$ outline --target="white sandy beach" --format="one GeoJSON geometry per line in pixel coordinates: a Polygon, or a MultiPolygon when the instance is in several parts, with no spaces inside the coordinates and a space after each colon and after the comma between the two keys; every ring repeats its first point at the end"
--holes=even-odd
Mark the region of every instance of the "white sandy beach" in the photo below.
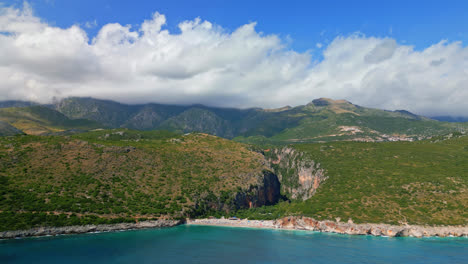
{"type": "Polygon", "coordinates": [[[271,220],[258,220],[238,219],[234,220],[226,219],[191,219],[187,220],[186,224],[191,225],[196,225],[219,226],[242,227],[259,228],[263,228],[276,229],[275,221],[271,220]]]}

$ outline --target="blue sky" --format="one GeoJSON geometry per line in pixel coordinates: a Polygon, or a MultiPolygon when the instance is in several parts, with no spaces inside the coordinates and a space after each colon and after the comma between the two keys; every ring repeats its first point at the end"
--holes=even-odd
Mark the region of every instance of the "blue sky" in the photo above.
{"type": "MultiPolygon", "coordinates": [[[[299,51],[315,49],[317,43],[327,44],[339,35],[347,35],[357,32],[370,36],[395,38],[399,43],[414,45],[416,49],[421,49],[445,39],[451,41],[461,41],[466,45],[468,41],[468,1],[460,0],[437,1],[433,0],[392,0],[384,1],[354,0],[301,1],[249,0],[224,1],[216,0],[135,0],[131,1],[103,0],[38,0],[30,2],[34,9],[36,15],[49,22],[61,27],[68,27],[74,24],[80,24],[97,21],[97,27],[86,29],[91,39],[103,24],[114,23],[137,25],[150,18],[153,11],[165,14],[167,18],[167,28],[177,32],[177,24],[185,20],[191,20],[197,17],[219,25],[229,30],[233,30],[242,25],[251,22],[257,22],[257,30],[269,34],[277,34],[283,37],[290,36],[292,48],[299,51]]],[[[24,1],[8,0],[4,4],[21,6],[24,1]]]]}
{"type": "Polygon", "coordinates": [[[142,103],[201,104],[226,107],[263,107],[270,108],[305,104],[316,98],[323,97],[347,100],[359,105],[393,110],[402,109],[429,116],[444,115],[468,116],[468,110],[468,12],[468,1],[399,1],[334,1],[244,1],[180,1],[40,0],[32,1],[0,0],[0,100],[32,100],[46,103],[55,98],[71,96],[89,96],[129,103],[142,103]]]}

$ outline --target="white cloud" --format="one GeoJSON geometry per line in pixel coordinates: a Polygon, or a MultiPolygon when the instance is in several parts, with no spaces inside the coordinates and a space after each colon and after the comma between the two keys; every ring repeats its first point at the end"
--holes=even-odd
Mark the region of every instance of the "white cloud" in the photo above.
{"type": "Polygon", "coordinates": [[[367,63],[379,63],[389,59],[392,57],[397,48],[397,44],[395,40],[393,39],[386,39],[380,43],[373,48],[364,58],[367,63]]]}
{"type": "Polygon", "coordinates": [[[157,102],[164,103],[200,103],[219,106],[250,107],[254,106],[269,107],[304,104],[318,97],[343,98],[360,105],[390,109],[405,109],[427,115],[451,114],[468,116],[468,49],[459,42],[440,42],[420,51],[414,50],[411,46],[399,44],[395,39],[368,37],[357,34],[345,37],[337,37],[327,46],[323,46],[323,60],[315,61],[308,52],[302,53],[291,50],[284,40],[275,35],[265,35],[256,31],[254,23],[244,25],[230,32],[221,27],[199,18],[179,24],[180,33],[169,32],[165,27],[166,16],[156,13],[137,28],[116,23],[102,26],[96,37],[90,40],[84,30],[78,24],[68,28],[53,27],[37,18],[27,4],[22,9],[0,8],[0,100],[11,99],[21,99],[49,102],[53,97],[84,96],[111,99],[129,103],[157,102]]]}

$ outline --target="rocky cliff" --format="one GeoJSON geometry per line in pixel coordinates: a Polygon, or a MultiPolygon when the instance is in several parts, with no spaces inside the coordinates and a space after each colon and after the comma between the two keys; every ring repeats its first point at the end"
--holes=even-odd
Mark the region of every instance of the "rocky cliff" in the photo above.
{"type": "Polygon", "coordinates": [[[314,194],[321,183],[327,179],[324,169],[320,167],[320,164],[311,160],[303,153],[289,147],[283,147],[285,148],[269,150],[264,153],[269,164],[281,183],[281,190],[289,199],[298,199],[307,200],[314,194]]]}
{"type": "Polygon", "coordinates": [[[251,184],[247,189],[238,188],[236,192],[232,193],[223,192],[219,195],[210,192],[197,198],[196,201],[195,208],[191,214],[191,216],[198,216],[219,211],[229,212],[241,209],[245,209],[269,205],[273,205],[279,202],[281,196],[280,192],[281,186],[279,179],[274,173],[268,170],[263,170],[260,175],[253,175],[249,176],[257,178],[257,182],[255,184],[251,184]]]}
{"type": "Polygon", "coordinates": [[[0,239],[7,239],[24,237],[47,236],[51,236],[69,234],[76,234],[96,232],[106,232],[137,229],[156,228],[171,227],[179,225],[184,223],[184,221],[180,220],[159,219],[159,220],[146,221],[135,223],[122,223],[116,224],[94,225],[75,226],[55,227],[42,227],[25,230],[8,231],[0,232],[0,239]]]}
{"type": "Polygon", "coordinates": [[[457,237],[468,236],[468,226],[437,226],[433,227],[429,226],[409,225],[368,224],[356,224],[349,220],[346,222],[340,222],[340,218],[335,221],[319,221],[312,218],[304,217],[285,217],[275,221],[272,225],[276,228],[286,229],[305,230],[336,233],[354,235],[370,235],[377,236],[400,237],[433,237],[431,236],[445,237],[452,236],[457,237]]]}
{"type": "Polygon", "coordinates": [[[264,170],[263,173],[263,182],[256,186],[250,186],[249,190],[245,191],[238,192],[236,195],[234,204],[235,204],[236,209],[245,208],[259,207],[267,205],[274,205],[279,201],[280,197],[280,183],[278,178],[275,174],[270,171],[264,170]]]}

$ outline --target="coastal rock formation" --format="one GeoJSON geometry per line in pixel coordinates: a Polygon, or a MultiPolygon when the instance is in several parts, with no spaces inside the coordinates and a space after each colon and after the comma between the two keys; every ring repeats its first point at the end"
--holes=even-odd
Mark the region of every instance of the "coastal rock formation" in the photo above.
{"type": "Polygon", "coordinates": [[[192,216],[203,215],[209,211],[223,211],[228,212],[237,210],[276,204],[279,200],[281,196],[280,191],[281,186],[277,176],[272,172],[268,170],[263,170],[261,174],[257,175],[251,175],[248,177],[253,177],[257,179],[256,183],[251,185],[246,189],[239,188],[236,192],[229,194],[225,193],[220,195],[215,195],[211,193],[198,197],[192,216]]]}
{"type": "Polygon", "coordinates": [[[57,227],[41,227],[27,230],[23,230],[9,231],[0,232],[0,239],[7,239],[24,237],[43,236],[51,236],[67,234],[76,234],[96,232],[105,232],[137,229],[154,228],[171,227],[185,223],[184,221],[178,220],[171,220],[159,219],[161,220],[146,221],[135,223],[124,223],[116,224],[96,225],[75,226],[57,227]]]}
{"type": "Polygon", "coordinates": [[[280,197],[280,183],[278,178],[275,174],[270,171],[264,170],[263,173],[263,183],[256,186],[251,186],[247,192],[241,192],[237,193],[235,200],[236,209],[245,208],[260,207],[266,205],[274,205],[279,201],[280,197]]]}
{"type": "Polygon", "coordinates": [[[281,149],[274,149],[269,153],[266,154],[268,162],[280,181],[282,190],[289,198],[307,200],[314,194],[321,183],[327,179],[324,169],[320,168],[320,164],[311,160],[303,153],[288,147],[285,147],[281,149]]]}
{"type": "Polygon", "coordinates": [[[450,236],[457,237],[468,236],[468,227],[464,226],[439,226],[435,227],[411,225],[400,225],[402,226],[383,224],[356,224],[351,221],[347,222],[321,221],[306,217],[285,217],[275,221],[273,225],[277,228],[284,229],[306,230],[354,235],[370,235],[377,236],[400,237],[405,237],[409,236],[414,237],[430,237],[434,236],[441,237],[446,237],[450,236]]]}

